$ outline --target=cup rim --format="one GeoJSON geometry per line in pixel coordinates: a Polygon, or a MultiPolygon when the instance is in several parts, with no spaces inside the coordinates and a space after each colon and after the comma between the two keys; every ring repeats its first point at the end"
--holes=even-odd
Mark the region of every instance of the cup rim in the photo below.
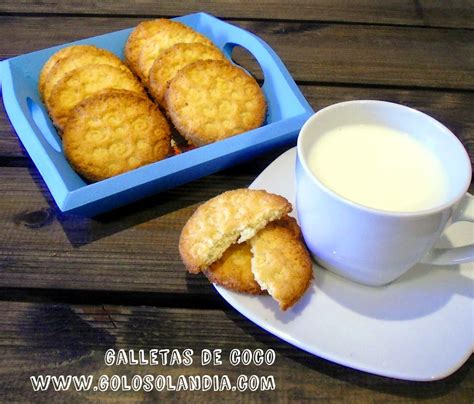
{"type": "Polygon", "coordinates": [[[466,194],[470,184],[472,174],[470,158],[460,140],[445,126],[431,116],[413,108],[400,104],[392,102],[376,100],[364,100],[354,100],[341,102],[333,104],[321,109],[308,118],[301,128],[297,140],[297,156],[305,172],[309,177],[311,181],[315,182],[323,191],[345,204],[351,207],[376,215],[395,217],[419,217],[439,212],[455,204],[466,194]],[[374,208],[358,203],[347,198],[332,190],[320,181],[317,177],[309,168],[303,152],[302,140],[309,126],[322,115],[339,108],[343,108],[355,104],[363,104],[386,105],[392,108],[399,108],[414,114],[417,114],[419,118],[427,120],[447,134],[459,147],[467,168],[466,172],[464,185],[460,191],[447,201],[441,204],[431,208],[414,211],[393,211],[374,208]]]}

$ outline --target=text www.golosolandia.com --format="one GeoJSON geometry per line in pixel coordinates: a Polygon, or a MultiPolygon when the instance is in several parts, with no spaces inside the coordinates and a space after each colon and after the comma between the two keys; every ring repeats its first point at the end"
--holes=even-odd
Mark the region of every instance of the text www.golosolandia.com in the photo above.
{"type": "Polygon", "coordinates": [[[235,379],[235,383],[231,383],[229,376],[225,375],[181,375],[174,377],[167,375],[155,375],[147,374],[130,376],[124,375],[102,375],[97,378],[97,383],[94,383],[94,375],[82,375],[78,376],[68,375],[39,375],[30,377],[31,384],[34,391],[46,391],[50,389],[57,391],[66,391],[70,390],[102,392],[111,391],[134,392],[142,391],[146,392],[155,391],[255,391],[268,391],[276,389],[274,376],[240,375],[235,379]]]}

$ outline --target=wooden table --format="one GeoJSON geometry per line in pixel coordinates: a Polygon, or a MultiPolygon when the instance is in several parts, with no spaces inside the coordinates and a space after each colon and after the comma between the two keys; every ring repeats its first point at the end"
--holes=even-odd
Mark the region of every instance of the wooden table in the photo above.
{"type": "MultiPolygon", "coordinates": [[[[298,401],[302,400],[379,402],[383,400],[410,402],[427,399],[437,402],[471,402],[474,398],[473,358],[449,378],[431,383],[406,382],[367,374],[306,354],[257,327],[224,302],[203,277],[186,275],[176,245],[181,227],[200,203],[226,190],[248,186],[263,168],[284,150],[277,150],[249,163],[204,178],[92,219],[61,214],[2,110],[0,124],[0,360],[0,401],[58,401],[155,399],[204,401],[215,400],[253,401],[258,400],[298,401]],[[29,376],[43,375],[117,374],[226,374],[233,378],[239,374],[274,375],[277,391],[257,392],[158,392],[98,393],[54,392],[33,393],[29,376]],[[106,367],[103,354],[108,348],[122,349],[222,349],[225,354],[234,349],[276,349],[275,366],[231,366],[226,359],[221,367],[201,367],[198,361],[189,367],[106,367]]],[[[472,0],[446,2],[429,0],[352,1],[338,0],[255,1],[195,2],[114,1],[48,2],[3,0],[0,5],[0,59],[67,42],[130,27],[147,18],[176,16],[204,10],[260,35],[280,56],[315,110],[336,102],[354,99],[379,99],[397,102],[422,110],[443,122],[459,137],[474,160],[474,4],[472,0]]]]}

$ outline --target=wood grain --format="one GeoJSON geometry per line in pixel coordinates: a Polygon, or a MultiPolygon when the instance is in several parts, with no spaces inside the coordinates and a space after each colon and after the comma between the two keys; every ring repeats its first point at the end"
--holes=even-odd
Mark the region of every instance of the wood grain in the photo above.
{"type": "Polygon", "coordinates": [[[0,389],[2,401],[36,401],[49,402],[56,399],[62,402],[108,400],[129,402],[134,400],[211,402],[224,399],[236,402],[267,402],[278,397],[278,402],[300,402],[304,400],[330,402],[377,402],[387,400],[391,402],[411,402],[418,400],[467,403],[474,392],[473,357],[454,374],[446,379],[430,383],[407,382],[372,375],[332,363],[299,350],[271,335],[248,321],[235,311],[178,309],[147,307],[133,307],[110,305],[82,305],[0,302],[0,378],[0,389]],[[277,387],[276,391],[260,392],[156,392],[144,393],[56,392],[51,388],[46,392],[34,393],[28,377],[46,375],[92,375],[97,379],[101,375],[125,375],[130,378],[135,374],[194,375],[228,375],[232,382],[239,375],[273,376],[277,387]],[[104,366],[104,353],[109,348],[126,350],[175,349],[194,349],[193,364],[189,366],[104,366]],[[231,349],[253,349],[275,349],[276,363],[271,366],[231,366],[228,359],[231,349]],[[200,353],[202,349],[222,349],[222,366],[200,366],[200,353]]]}
{"type": "MultiPolygon", "coordinates": [[[[356,25],[324,24],[308,22],[284,22],[244,21],[235,20],[234,23],[260,36],[278,53],[298,82],[325,83],[344,83],[370,85],[411,86],[472,90],[474,86],[474,31],[403,27],[356,25]]],[[[5,58],[55,45],[134,26],[141,20],[132,18],[64,17],[0,17],[0,37],[8,38],[13,31],[15,35],[0,45],[0,58],[5,58]],[[61,30],[43,29],[47,25],[60,24],[61,30]]]]}
{"type": "MultiPolygon", "coordinates": [[[[172,299],[176,305],[203,298],[210,302],[215,301],[216,293],[203,276],[187,274],[181,262],[177,247],[180,230],[198,204],[228,189],[248,186],[253,177],[242,166],[210,176],[93,219],[63,214],[58,211],[35,170],[21,167],[0,167],[0,223],[2,235],[0,239],[0,287],[5,299],[11,289],[43,289],[108,292],[127,292],[127,302],[136,293],[149,293],[148,300],[153,299],[160,301],[172,299]]],[[[83,300],[87,301],[88,295],[84,294],[83,300]]]]}
{"type": "MultiPolygon", "coordinates": [[[[92,219],[60,213],[11,126],[1,106],[0,117],[0,402],[162,401],[197,402],[229,401],[242,402],[400,402],[471,403],[474,396],[474,356],[452,376],[433,383],[413,383],[375,376],[340,366],[298,350],[252,324],[227,305],[203,277],[186,274],[177,250],[177,241],[183,224],[199,204],[228,189],[246,187],[284,148],[259,158],[92,219]],[[41,374],[99,375],[112,373],[131,376],[135,374],[226,374],[233,379],[239,374],[274,375],[277,386],[276,392],[178,393],[174,392],[132,393],[58,393],[53,391],[34,393],[28,377],[41,374]],[[124,349],[223,349],[224,359],[232,348],[276,349],[277,363],[270,367],[233,367],[226,361],[218,368],[200,367],[197,362],[190,367],[105,367],[102,356],[107,348],[124,349]]],[[[450,128],[462,141],[474,163],[474,29],[474,0],[354,0],[238,1],[234,0],[190,2],[142,0],[138,2],[85,0],[72,2],[2,0],[0,7],[0,60],[55,45],[136,26],[141,20],[160,16],[171,17],[198,11],[207,11],[259,35],[279,54],[315,110],[337,102],[353,99],[379,99],[402,103],[430,114],[450,128]]],[[[236,59],[262,79],[261,71],[245,53],[236,52],[236,59]]]]}
{"type": "Polygon", "coordinates": [[[199,203],[228,189],[248,186],[252,179],[247,173],[234,170],[207,177],[192,183],[158,195],[120,210],[92,219],[61,214],[56,208],[35,169],[19,167],[0,167],[0,223],[8,223],[2,230],[0,241],[0,286],[89,290],[137,291],[180,294],[185,297],[195,294],[199,295],[213,293],[207,281],[201,276],[190,276],[186,274],[179,257],[177,246],[180,229],[199,203]]]}
{"type": "MultiPolygon", "coordinates": [[[[162,295],[179,294],[183,300],[190,296],[215,296],[204,277],[187,275],[180,261],[176,245],[181,228],[198,204],[228,189],[248,186],[263,168],[283,150],[278,151],[251,162],[177,188],[95,219],[88,219],[60,213],[52,200],[41,178],[28,159],[24,159],[25,167],[0,167],[0,227],[4,236],[0,240],[0,286],[11,288],[47,288],[71,290],[120,291],[154,293],[162,295]]],[[[421,110],[438,119],[460,137],[474,162],[474,119],[468,106],[474,102],[474,94],[468,93],[350,87],[302,86],[302,91],[316,110],[336,102],[354,99],[378,99],[398,102],[421,110]]],[[[0,156],[24,156],[11,129],[5,127],[7,133],[0,133],[0,156]]]]}
{"type": "MultiPolygon", "coordinates": [[[[0,240],[1,269],[0,285],[4,287],[19,287],[148,292],[166,294],[172,293],[205,295],[214,293],[202,277],[186,275],[180,261],[176,246],[180,229],[197,205],[224,190],[248,186],[255,177],[281,150],[254,162],[194,182],[132,205],[114,213],[94,219],[89,219],[63,214],[58,211],[35,168],[30,165],[26,168],[12,167],[1,168],[0,183],[0,226],[5,237],[0,240]]],[[[473,159],[474,153],[474,124],[472,115],[466,106],[472,104],[474,95],[465,93],[446,93],[442,92],[360,88],[303,86],[302,90],[316,110],[335,102],[353,99],[378,99],[394,101],[417,108],[434,116],[459,135],[473,159]]],[[[2,144],[2,154],[13,155],[23,155],[20,150],[12,151],[10,145],[17,144],[16,140],[2,144]]],[[[10,131],[1,135],[2,139],[15,136],[10,131]]]]}
{"type": "Polygon", "coordinates": [[[0,6],[0,13],[29,14],[77,14],[117,16],[122,15],[145,16],[149,17],[164,16],[169,17],[204,11],[220,17],[231,18],[305,20],[362,23],[474,28],[474,2],[470,0],[460,0],[449,2],[438,0],[387,0],[382,2],[362,0],[353,0],[349,2],[344,0],[301,0],[286,2],[271,0],[254,1],[248,0],[243,1],[229,0],[222,1],[208,0],[200,1],[198,5],[194,2],[182,1],[156,2],[152,0],[146,0],[132,3],[112,1],[96,1],[90,0],[78,2],[48,2],[4,0],[0,6]]]}
{"type": "MultiPolygon", "coordinates": [[[[389,89],[376,87],[324,86],[307,85],[301,85],[301,90],[314,109],[318,110],[334,103],[356,99],[376,99],[400,103],[420,110],[432,116],[445,125],[459,137],[468,151],[474,167],[474,118],[468,105],[474,105],[474,93],[442,91],[389,89]]],[[[15,158],[27,157],[25,152],[20,143],[4,112],[0,105],[0,158],[5,157],[15,158]]],[[[260,172],[255,169],[252,174],[256,175],[260,172]]],[[[255,66],[249,66],[251,70],[255,66]]]]}

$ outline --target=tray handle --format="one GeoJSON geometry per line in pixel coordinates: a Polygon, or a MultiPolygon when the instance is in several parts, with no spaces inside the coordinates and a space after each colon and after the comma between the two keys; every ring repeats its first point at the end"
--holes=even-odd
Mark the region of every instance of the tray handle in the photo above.
{"type": "Polygon", "coordinates": [[[232,51],[235,46],[240,46],[246,49],[256,60],[260,66],[264,77],[264,84],[270,82],[273,84],[279,79],[285,79],[285,81],[291,78],[283,64],[278,56],[268,44],[253,34],[244,30],[240,29],[239,35],[232,35],[229,41],[226,42],[223,46],[224,53],[230,58],[232,51]]]}
{"type": "Polygon", "coordinates": [[[40,105],[37,101],[30,97],[26,97],[26,102],[28,109],[29,114],[37,130],[36,132],[40,134],[46,141],[50,147],[54,149],[56,152],[61,153],[61,143],[59,140],[58,135],[55,135],[55,131],[48,119],[44,107],[40,105]]]}
{"type": "Polygon", "coordinates": [[[25,148],[48,185],[55,200],[60,207],[68,191],[68,190],[55,165],[54,161],[65,160],[60,151],[60,146],[54,147],[37,125],[38,117],[34,118],[34,113],[41,115],[45,121],[43,109],[39,106],[37,101],[31,98],[23,81],[18,80],[15,87],[13,83],[13,70],[8,61],[4,61],[0,66],[0,77],[2,77],[2,96],[6,112],[13,126],[25,148]],[[50,184],[55,184],[52,190],[50,184]]]}
{"type": "Polygon", "coordinates": [[[246,49],[256,60],[259,65],[263,75],[263,83],[262,88],[267,96],[268,100],[278,99],[282,100],[279,109],[275,106],[270,106],[269,114],[273,115],[276,119],[281,119],[300,114],[305,114],[314,112],[312,108],[304,97],[284,64],[274,50],[263,40],[254,34],[246,30],[220,20],[206,14],[206,17],[214,20],[215,26],[221,28],[214,37],[217,45],[222,49],[226,56],[230,58],[232,50],[235,46],[240,46],[246,49]]]}
{"type": "Polygon", "coordinates": [[[48,154],[56,154],[61,153],[61,143],[55,129],[49,121],[47,112],[36,94],[32,94],[26,90],[21,81],[17,80],[17,84],[14,88],[13,79],[14,73],[6,60],[0,64],[0,74],[2,85],[2,96],[7,113],[21,140],[25,143],[25,139],[36,138],[48,154]]]}

